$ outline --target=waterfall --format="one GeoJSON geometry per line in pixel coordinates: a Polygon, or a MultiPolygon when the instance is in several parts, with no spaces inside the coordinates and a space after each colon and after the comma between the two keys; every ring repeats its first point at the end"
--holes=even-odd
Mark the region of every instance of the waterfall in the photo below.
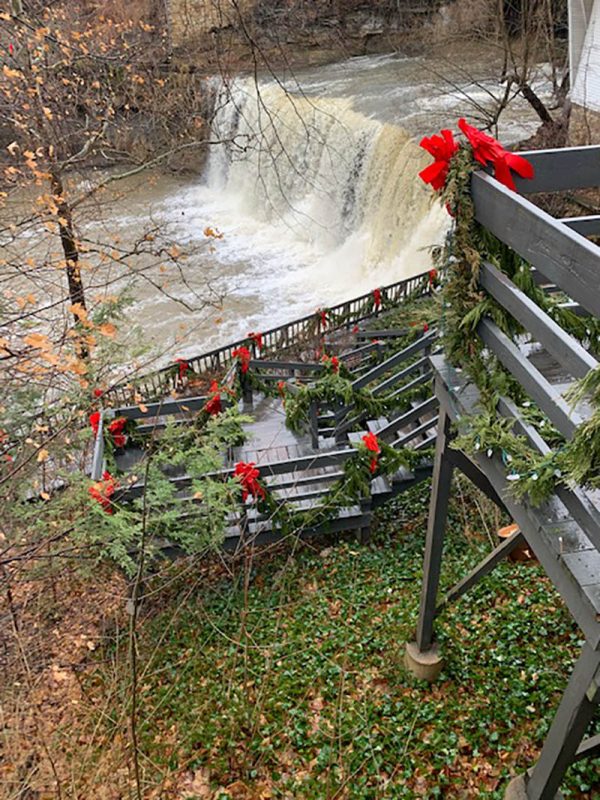
{"type": "Polygon", "coordinates": [[[277,231],[281,244],[308,246],[314,255],[314,276],[326,281],[336,274],[343,268],[358,292],[362,287],[397,280],[428,269],[430,258],[425,248],[439,241],[448,222],[445,213],[432,203],[430,192],[417,177],[430,158],[400,126],[381,122],[355,111],[350,98],[320,98],[286,90],[277,83],[259,84],[247,78],[235,82],[220,94],[213,126],[213,136],[226,143],[211,150],[205,180],[212,192],[226,196],[233,211],[277,231]]]}

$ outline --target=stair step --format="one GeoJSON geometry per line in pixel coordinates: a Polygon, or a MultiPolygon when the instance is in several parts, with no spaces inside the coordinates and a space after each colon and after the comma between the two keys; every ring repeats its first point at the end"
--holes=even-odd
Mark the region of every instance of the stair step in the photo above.
{"type": "Polygon", "coordinates": [[[389,419],[383,416],[376,419],[371,420],[367,421],[367,427],[370,432],[376,433],[389,423],[389,419]]]}
{"type": "Polygon", "coordinates": [[[372,496],[384,494],[391,493],[393,487],[385,476],[379,476],[372,481],[372,496]]]}

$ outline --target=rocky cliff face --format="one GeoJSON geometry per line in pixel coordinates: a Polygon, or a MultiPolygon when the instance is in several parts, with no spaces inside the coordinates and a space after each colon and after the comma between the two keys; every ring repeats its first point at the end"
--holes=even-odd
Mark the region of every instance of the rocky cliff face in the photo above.
{"type": "Polygon", "coordinates": [[[169,0],[168,7],[169,32],[172,46],[179,56],[194,54],[194,61],[224,62],[233,69],[241,66],[250,54],[260,52],[263,58],[294,63],[320,63],[336,57],[365,54],[392,49],[431,24],[442,4],[441,0],[324,0],[238,0],[234,3],[229,0],[169,0]]]}

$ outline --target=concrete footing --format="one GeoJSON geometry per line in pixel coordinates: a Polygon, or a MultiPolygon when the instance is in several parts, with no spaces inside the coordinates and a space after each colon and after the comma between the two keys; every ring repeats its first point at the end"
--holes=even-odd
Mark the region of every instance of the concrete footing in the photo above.
{"type": "MultiPolygon", "coordinates": [[[[530,800],[526,787],[526,780],[524,775],[515,777],[511,780],[506,789],[504,797],[504,800],[530,800]]],[[[554,800],[564,800],[564,797],[560,791],[555,796],[554,800]]]]}
{"type": "Polygon", "coordinates": [[[506,789],[504,797],[504,800],[528,800],[526,788],[526,784],[524,776],[517,776],[511,780],[506,789]]]}
{"type": "Polygon", "coordinates": [[[435,681],[443,668],[444,662],[440,654],[439,647],[436,643],[427,651],[419,651],[416,643],[412,642],[406,644],[405,661],[406,668],[418,679],[430,682],[435,681]]]}

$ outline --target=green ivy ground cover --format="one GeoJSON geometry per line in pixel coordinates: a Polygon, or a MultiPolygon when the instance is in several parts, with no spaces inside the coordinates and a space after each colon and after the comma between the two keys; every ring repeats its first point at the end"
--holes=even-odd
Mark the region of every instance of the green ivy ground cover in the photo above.
{"type": "MultiPolygon", "coordinates": [[[[140,736],[146,785],[165,783],[159,797],[355,799],[388,798],[502,798],[507,778],[531,765],[547,731],[581,641],[580,634],[538,565],[507,563],[442,616],[437,630],[447,661],[440,680],[432,687],[413,680],[402,665],[404,643],[411,637],[416,621],[429,488],[427,483],[393,502],[380,514],[370,546],[338,541],[255,558],[245,585],[241,566],[235,575],[208,582],[176,581],[152,603],[140,632],[140,736]],[[198,775],[200,789],[169,794],[182,775],[198,775]]],[[[453,506],[443,581],[448,587],[491,547],[476,505],[462,499],[453,506]]],[[[600,761],[576,764],[568,774],[565,797],[600,798],[600,761]]],[[[127,677],[124,673],[118,691],[127,699],[127,677]]]]}

